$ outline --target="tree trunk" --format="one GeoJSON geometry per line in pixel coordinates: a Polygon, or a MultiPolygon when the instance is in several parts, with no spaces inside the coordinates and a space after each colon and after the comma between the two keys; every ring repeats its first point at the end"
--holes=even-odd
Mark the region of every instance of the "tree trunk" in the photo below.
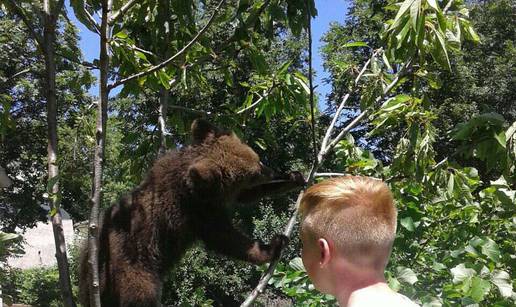
{"type": "Polygon", "coordinates": [[[108,86],[109,57],[108,52],[108,46],[110,30],[108,23],[108,19],[112,5],[112,0],[102,0],[102,14],[100,30],[100,69],[99,100],[97,104],[96,137],[96,143],[94,161],[94,176],[91,203],[91,209],[89,223],[88,254],[91,275],[90,292],[90,306],[101,307],[100,296],[98,258],[98,251],[99,209],[101,205],[102,187],[102,179],[104,159],[106,131],[107,117],[107,106],[109,93],[108,86]]]}
{"type": "MultiPolygon", "coordinates": [[[[44,0],[44,25],[43,46],[46,78],[45,82],[47,105],[47,121],[48,145],[47,149],[48,155],[48,180],[50,181],[59,175],[57,160],[58,151],[57,124],[57,113],[56,86],[55,82],[56,74],[55,51],[55,32],[57,16],[62,8],[51,9],[50,0],[44,0]]],[[[57,180],[51,188],[50,204],[53,209],[57,209],[51,218],[56,249],[56,256],[59,273],[59,278],[62,298],[65,306],[70,307],[75,306],[73,301],[66,247],[61,216],[59,209],[59,186],[57,180]]]]}
{"type": "MultiPolygon", "coordinates": [[[[160,135],[160,145],[158,151],[158,158],[165,154],[167,148],[166,141],[167,135],[169,134],[167,126],[167,115],[169,99],[169,91],[162,84],[160,88],[159,105],[159,115],[158,119],[160,135]]],[[[160,47],[157,48],[156,53],[161,58],[160,61],[170,57],[170,49],[171,33],[173,25],[171,22],[170,1],[166,0],[159,0],[159,5],[160,9],[158,14],[158,18],[164,21],[165,33],[163,44],[164,48],[160,47]]]]}
{"type": "Polygon", "coordinates": [[[159,109],[159,117],[158,117],[160,136],[160,145],[158,151],[158,157],[164,155],[167,149],[166,143],[166,139],[168,132],[166,124],[169,95],[168,90],[162,86],[160,89],[159,104],[160,102],[159,109]]]}

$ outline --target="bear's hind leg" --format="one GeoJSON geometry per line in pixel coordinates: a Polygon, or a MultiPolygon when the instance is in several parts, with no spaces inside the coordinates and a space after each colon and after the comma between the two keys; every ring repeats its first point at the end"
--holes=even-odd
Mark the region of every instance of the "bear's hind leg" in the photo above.
{"type": "Polygon", "coordinates": [[[141,270],[136,270],[132,267],[131,270],[126,271],[116,276],[119,287],[120,302],[120,306],[129,307],[156,307],[161,306],[161,288],[162,286],[160,278],[156,274],[141,270]]]}

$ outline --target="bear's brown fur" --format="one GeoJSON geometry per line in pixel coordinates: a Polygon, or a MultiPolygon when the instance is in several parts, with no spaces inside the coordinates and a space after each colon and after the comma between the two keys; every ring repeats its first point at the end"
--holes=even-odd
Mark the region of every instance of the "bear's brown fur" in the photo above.
{"type": "MultiPolygon", "coordinates": [[[[157,160],[144,181],[130,193],[104,212],[99,235],[99,271],[102,306],[159,306],[163,276],[172,265],[178,262],[188,247],[196,240],[202,240],[208,248],[231,257],[259,264],[270,261],[277,257],[286,237],[276,236],[268,246],[257,240],[252,240],[233,228],[225,207],[235,202],[250,202],[265,196],[288,191],[302,186],[305,180],[298,172],[283,176],[283,181],[275,183],[271,180],[277,178],[271,170],[263,165],[255,152],[231,132],[220,130],[204,120],[196,120],[192,125],[193,144],[178,151],[172,152],[157,160]]],[[[80,281],[80,298],[83,306],[89,306],[89,285],[92,277],[88,273],[87,248],[81,254],[80,281]]]]}

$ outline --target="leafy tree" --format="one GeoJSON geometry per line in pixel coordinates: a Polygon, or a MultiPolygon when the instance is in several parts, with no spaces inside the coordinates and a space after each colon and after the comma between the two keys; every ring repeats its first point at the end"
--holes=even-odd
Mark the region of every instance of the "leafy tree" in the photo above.
{"type": "MultiPolygon", "coordinates": [[[[471,120],[456,127],[451,135],[440,129],[436,107],[439,101],[433,100],[442,75],[454,78],[461,45],[474,49],[467,41],[478,42],[478,37],[468,19],[468,10],[459,2],[444,2],[440,8],[436,1],[416,1],[408,0],[380,10],[385,13],[392,8],[396,9],[381,32],[382,40],[364,40],[384,44],[383,49],[374,49],[373,55],[362,65],[368,69],[352,68],[362,60],[362,51],[349,48],[363,48],[367,44],[357,40],[349,24],[332,29],[326,50],[328,57],[327,65],[343,76],[335,75],[334,91],[330,97],[343,97],[335,117],[342,111],[343,103],[349,99],[362,112],[352,121],[343,123],[348,131],[357,124],[356,119],[368,111],[371,125],[358,129],[337,144],[333,169],[349,174],[364,174],[382,178],[390,184],[399,208],[400,228],[387,274],[391,288],[401,291],[424,305],[464,305],[484,303],[489,305],[508,306],[514,304],[514,245],[506,240],[514,233],[514,222],[509,218],[514,215],[515,192],[511,179],[514,175],[514,125],[509,127],[500,115],[488,114],[465,118],[471,120]],[[475,168],[459,166],[469,161],[451,152],[437,151],[445,135],[460,143],[458,154],[478,158],[478,165],[491,169],[496,168],[503,177],[491,182],[488,176],[482,176],[475,168]],[[371,100],[379,102],[390,74],[410,66],[393,91],[381,105],[371,104],[371,100]],[[367,81],[364,86],[356,86],[362,70],[367,81]],[[350,96],[340,94],[339,86],[345,86],[350,96]],[[396,63],[411,63],[407,67],[396,63]],[[377,144],[370,139],[377,136],[377,144]]],[[[280,268],[273,278],[273,284],[297,300],[315,305],[327,303],[327,298],[314,293],[306,279],[302,268],[294,264],[280,268]]],[[[365,27],[370,23],[361,15],[351,21],[365,27]]],[[[360,1],[353,12],[364,12],[360,1]]]]}

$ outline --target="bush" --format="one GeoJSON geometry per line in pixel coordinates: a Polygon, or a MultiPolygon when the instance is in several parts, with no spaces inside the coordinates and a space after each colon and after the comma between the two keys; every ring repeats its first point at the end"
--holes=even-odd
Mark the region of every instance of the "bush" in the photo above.
{"type": "Polygon", "coordinates": [[[46,268],[35,268],[26,270],[12,269],[7,272],[7,279],[2,282],[2,288],[4,292],[4,295],[14,302],[19,303],[27,304],[35,306],[48,306],[53,307],[62,306],[59,285],[59,276],[57,267],[50,267],[46,268]]]}

